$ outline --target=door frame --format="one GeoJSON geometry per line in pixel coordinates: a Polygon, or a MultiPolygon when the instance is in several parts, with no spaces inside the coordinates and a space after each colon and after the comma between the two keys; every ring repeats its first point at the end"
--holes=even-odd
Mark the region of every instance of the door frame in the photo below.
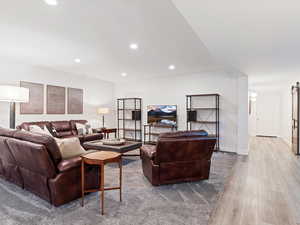
{"type": "Polygon", "coordinates": [[[294,87],[293,85],[291,90],[292,96],[292,137],[291,135],[292,151],[297,155],[299,155],[300,153],[299,149],[300,145],[299,140],[299,133],[300,129],[299,128],[300,110],[300,89],[300,84],[298,81],[294,87]],[[297,104],[296,109],[297,117],[297,121],[293,118],[295,118],[295,108],[294,110],[295,103],[294,105],[295,97],[295,93],[296,91],[297,99],[297,104]],[[296,145],[296,149],[294,149],[294,143],[295,137],[294,139],[295,134],[294,133],[296,129],[296,138],[297,142],[296,145]]]}

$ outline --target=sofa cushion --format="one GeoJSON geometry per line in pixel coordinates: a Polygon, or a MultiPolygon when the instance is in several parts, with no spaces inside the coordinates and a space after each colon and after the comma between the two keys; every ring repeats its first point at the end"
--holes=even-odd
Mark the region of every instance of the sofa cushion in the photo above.
{"type": "Polygon", "coordinates": [[[72,137],[74,138],[57,139],[57,138],[55,139],[59,147],[60,151],[62,155],[62,159],[69,159],[73,157],[79,156],[85,153],[85,151],[81,145],[79,139],[76,137],[72,137]]]}
{"type": "Polygon", "coordinates": [[[56,131],[58,132],[67,131],[71,131],[71,126],[69,121],[52,121],[54,122],[50,122],[52,127],[55,128],[56,131]]]}

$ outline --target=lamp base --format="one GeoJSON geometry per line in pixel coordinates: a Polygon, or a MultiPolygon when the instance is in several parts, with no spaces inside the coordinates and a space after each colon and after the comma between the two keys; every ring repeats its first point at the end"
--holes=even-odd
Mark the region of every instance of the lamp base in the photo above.
{"type": "Polygon", "coordinates": [[[15,104],[16,106],[15,102],[11,102],[10,105],[10,127],[11,129],[15,129],[15,124],[16,112],[16,108],[15,104]]]}

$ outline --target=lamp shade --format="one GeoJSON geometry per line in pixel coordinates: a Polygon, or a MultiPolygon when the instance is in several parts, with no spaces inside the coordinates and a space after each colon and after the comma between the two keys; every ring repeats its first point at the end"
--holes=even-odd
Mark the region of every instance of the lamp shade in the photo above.
{"type": "Polygon", "coordinates": [[[0,85],[0,101],[11,102],[28,102],[29,100],[29,89],[21,87],[13,86],[8,86],[0,85]]]}
{"type": "Polygon", "coordinates": [[[109,108],[98,108],[97,110],[97,114],[108,114],[109,112],[109,108]]]}

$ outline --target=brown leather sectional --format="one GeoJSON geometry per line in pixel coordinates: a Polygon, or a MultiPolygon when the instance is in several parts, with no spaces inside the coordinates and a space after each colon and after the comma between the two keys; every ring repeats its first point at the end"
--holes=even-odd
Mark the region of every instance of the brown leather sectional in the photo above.
{"type": "Polygon", "coordinates": [[[86,124],[88,122],[85,120],[71,120],[69,121],[49,121],[29,122],[25,122],[23,123],[16,128],[21,129],[23,129],[29,131],[29,126],[32,125],[36,125],[42,127],[40,128],[44,128],[44,126],[46,126],[53,136],[59,138],[63,138],[74,137],[74,136],[78,137],[82,145],[85,141],[89,141],[98,140],[103,138],[103,135],[100,133],[96,133],[85,135],[78,135],[78,133],[76,127],[76,123],[86,124]]]}
{"type": "MultiPolygon", "coordinates": [[[[0,177],[1,177],[35,194],[45,200],[49,202],[55,206],[59,206],[76,199],[81,196],[81,157],[76,157],[66,160],[62,160],[61,154],[55,140],[49,136],[25,131],[0,128],[0,177]]],[[[99,168],[89,167],[86,170],[86,189],[92,189],[100,187],[98,181],[99,168]]]]}
{"type": "Polygon", "coordinates": [[[144,174],[151,183],[156,186],[158,185],[167,184],[190,181],[196,181],[210,178],[209,177],[211,159],[216,142],[216,137],[209,137],[205,131],[180,131],[178,132],[161,134],[158,139],[157,146],[145,145],[141,147],[141,155],[143,171],[144,174]]]}

